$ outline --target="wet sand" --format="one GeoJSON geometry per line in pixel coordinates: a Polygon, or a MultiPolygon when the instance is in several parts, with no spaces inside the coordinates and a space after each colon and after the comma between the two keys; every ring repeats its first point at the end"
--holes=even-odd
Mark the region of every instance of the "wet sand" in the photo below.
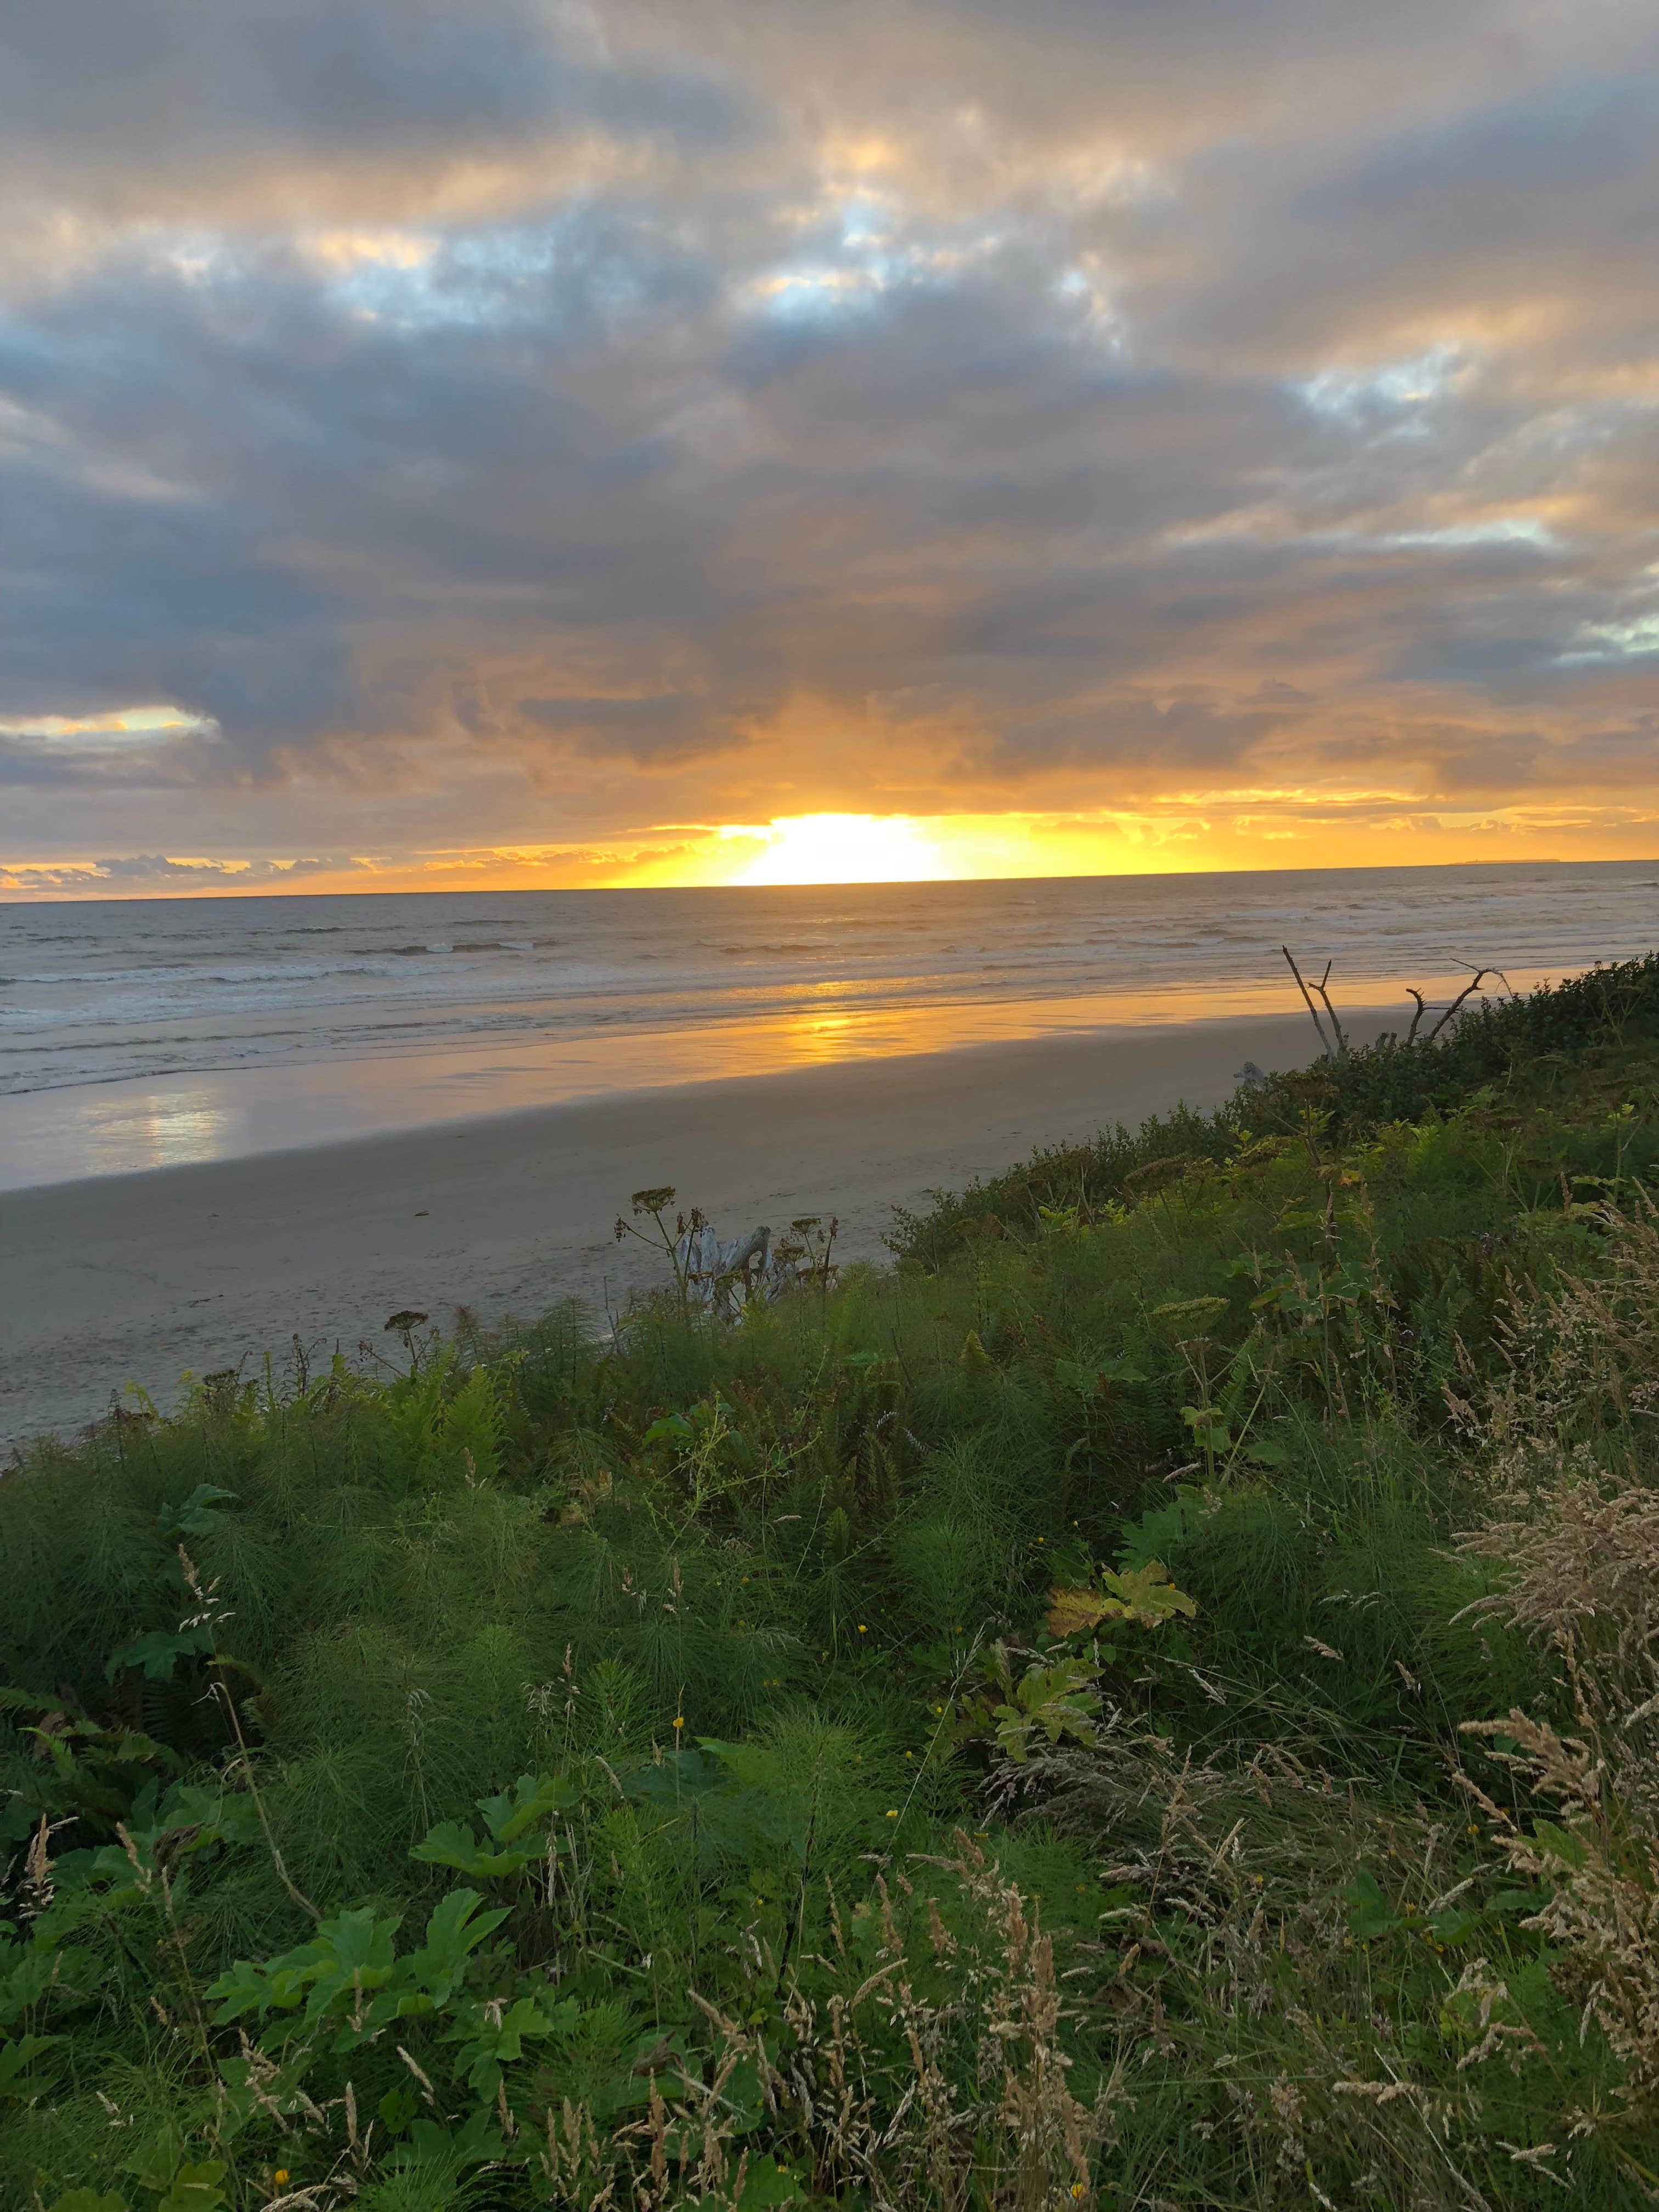
{"type": "MultiPolygon", "coordinates": [[[[892,1208],[1008,1166],[1034,1148],[1175,1105],[1211,1106],[1228,1096],[1247,1057],[1265,1067],[1304,1064],[1312,1042],[1306,1018],[1243,1016],[876,1058],[471,1118],[389,1135],[0,1192],[0,1444],[87,1423],[131,1381],[168,1406],[182,1375],[289,1357],[295,1334],[317,1356],[385,1339],[386,1318],[411,1306],[447,1324],[463,1304],[489,1322],[532,1316],[573,1294],[601,1313],[661,1273],[639,1244],[617,1245],[610,1227],[636,1188],[670,1183],[729,1233],[810,1212],[839,1216],[844,1257],[879,1259],[892,1208]]],[[[1349,1022],[1359,1040],[1398,1019],[1381,1012],[1349,1022]]]]}

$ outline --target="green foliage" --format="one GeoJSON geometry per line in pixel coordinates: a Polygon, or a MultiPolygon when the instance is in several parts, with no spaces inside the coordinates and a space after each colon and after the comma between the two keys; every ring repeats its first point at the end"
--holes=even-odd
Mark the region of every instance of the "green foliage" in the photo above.
{"type": "MultiPolygon", "coordinates": [[[[1565,1993],[1534,1892],[1504,1873],[1455,1777],[1470,1720],[1569,1709],[1548,1656],[1468,1610],[1491,1586],[1450,1545],[1480,1500],[1466,1406],[1510,1372],[1522,1319],[1550,1287],[1606,1267],[1604,1207],[1659,1159],[1659,966],[1645,961],[1474,1016],[1434,1048],[1395,1045],[1032,1163],[896,1231],[901,1261],[717,1327],[668,1296],[601,1344],[569,1309],[507,1344],[417,1339],[378,1381],[340,1362],[292,1387],[200,1388],[177,1420],[124,1416],[73,1446],[39,1446],[0,1482],[0,2201],[74,2212],[357,2203],[387,2212],[550,2205],[878,2206],[1635,2203],[1659,2145],[1576,2123],[1615,2102],[1620,2064],[1565,1993]]],[[[1642,1456],[1641,1411],[1572,1409],[1574,1448],[1642,1456]]],[[[1541,1826],[1532,1847],[1565,1869],[1573,1832],[1541,1826]]],[[[669,1236],[665,1189],[638,1193],[639,1218],[669,1236]]]]}

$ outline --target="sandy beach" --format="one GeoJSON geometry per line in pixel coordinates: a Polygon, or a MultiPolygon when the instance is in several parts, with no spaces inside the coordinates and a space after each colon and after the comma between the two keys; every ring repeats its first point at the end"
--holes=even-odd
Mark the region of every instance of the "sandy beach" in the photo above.
{"type": "MultiPolygon", "coordinates": [[[[501,1115],[307,1149],[0,1193],[0,1437],[7,1444],[94,1419],[130,1381],[170,1404],[182,1375],[289,1356],[294,1335],[319,1353],[376,1342],[391,1312],[412,1306],[447,1324],[464,1304],[488,1322],[533,1316],[573,1294],[599,1310],[655,1277],[648,1253],[615,1243],[610,1227],[635,1188],[670,1182],[728,1231],[811,1212],[839,1215],[847,1258],[878,1258],[892,1206],[1000,1169],[1032,1148],[1186,1101],[1208,1106],[1229,1095],[1243,1060],[1285,1066],[1310,1057],[1307,1021],[1286,1017],[1216,1020],[878,1059],[501,1115]]],[[[1378,1014],[1351,1024],[1362,1038],[1395,1018],[1378,1014]]]]}

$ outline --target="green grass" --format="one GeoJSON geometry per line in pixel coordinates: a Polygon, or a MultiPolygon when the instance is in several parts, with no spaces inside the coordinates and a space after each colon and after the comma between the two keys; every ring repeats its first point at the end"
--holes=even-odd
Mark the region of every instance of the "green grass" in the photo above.
{"type": "Polygon", "coordinates": [[[1457,1407],[1502,1376],[1513,1316],[1606,1261],[1599,1200],[1629,1200],[1659,1155],[1659,961],[1646,959],[1474,1017],[1443,1047],[1391,1046],[1033,1161],[894,1227],[894,1261],[724,1328],[680,1316],[669,1293],[608,1339],[570,1308],[512,1341],[416,1342],[401,1377],[352,1370],[204,1390],[173,1420],[137,1409],[72,1444],[33,1447],[0,1483],[0,2203],[204,2212],[282,2200],[433,2212],[452,2205],[1634,2205],[1659,2147],[1621,2100],[1621,2074],[1456,1774],[1510,1803],[1516,1786],[1459,1729],[1516,1708],[1565,1711],[1549,1655],[1465,1610],[1493,1581],[1454,1549],[1489,1479],[1457,1407]],[[1046,1613],[1057,1587],[1093,1590],[1099,1619],[1057,1640],[1046,1613]],[[1464,2065],[1495,2016],[1503,2048],[1464,2065]]]}

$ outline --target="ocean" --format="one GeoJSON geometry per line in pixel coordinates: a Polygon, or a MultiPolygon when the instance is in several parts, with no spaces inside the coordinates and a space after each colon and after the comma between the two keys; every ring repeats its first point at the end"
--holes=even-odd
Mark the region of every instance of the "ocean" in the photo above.
{"type": "Polygon", "coordinates": [[[211,1158],[509,1108],[842,1058],[1297,1006],[1279,945],[1320,969],[1328,957],[1337,1004],[1406,1006],[1406,983],[1445,995],[1466,965],[1499,966],[1516,988],[1659,943],[1659,863],[1615,862],[812,887],[259,897],[15,904],[0,908],[0,1187],[211,1158]]]}

